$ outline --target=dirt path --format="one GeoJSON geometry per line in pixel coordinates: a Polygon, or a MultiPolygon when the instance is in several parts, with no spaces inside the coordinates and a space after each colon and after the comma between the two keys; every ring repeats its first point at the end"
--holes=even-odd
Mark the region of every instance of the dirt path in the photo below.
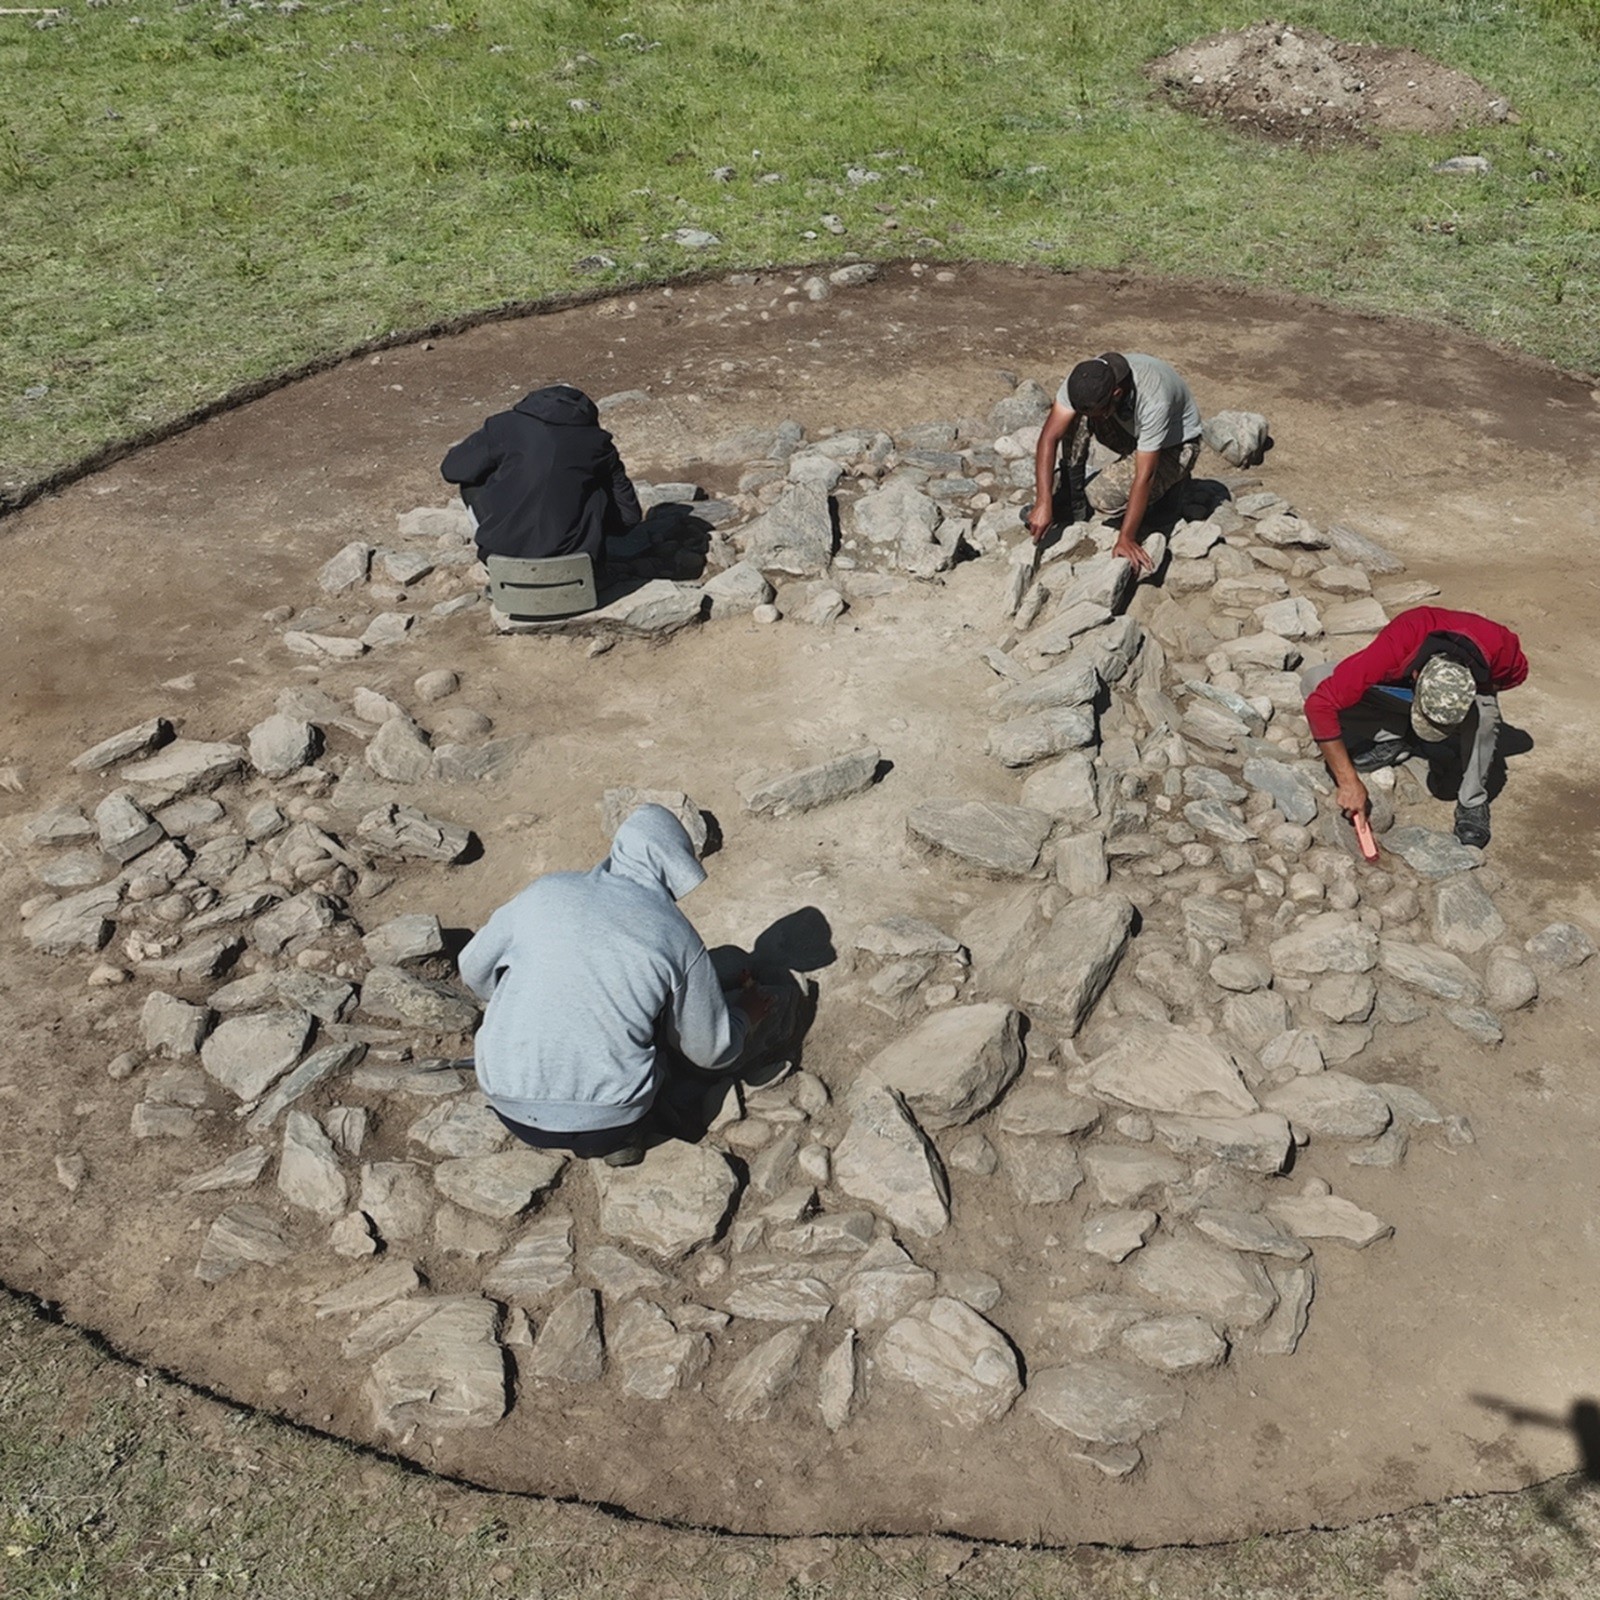
{"type": "MultiPolygon", "coordinates": [[[[792,276],[664,291],[481,330],[333,370],[126,461],[3,525],[10,583],[0,655],[11,715],[0,759],[28,769],[27,792],[0,798],[12,820],[58,798],[70,757],[104,734],[165,711],[192,737],[237,737],[300,672],[261,613],[313,599],[315,568],[349,538],[388,540],[396,511],[445,500],[433,468],[448,443],[534,384],[568,377],[597,394],[639,387],[653,397],[608,419],[638,475],[727,486],[692,457],[734,427],[795,417],[811,429],[982,414],[1007,388],[1001,368],[1050,383],[1080,354],[1115,345],[1165,354],[1191,377],[1203,410],[1237,404],[1268,413],[1277,442],[1262,477],[1316,522],[1346,521],[1390,545],[1455,604],[1487,611],[1521,631],[1534,671],[1505,709],[1534,738],[1495,811],[1494,869],[1530,914],[1600,920],[1589,719],[1600,669],[1591,550],[1600,524],[1595,401],[1570,379],[1457,338],[1282,301],[1022,272],[900,270],[819,306],[783,293],[792,276]]],[[[1353,1519],[1426,1499],[1519,1485],[1571,1465],[1563,1433],[1511,1424],[1484,1396],[1561,1415],[1593,1388],[1588,1311],[1600,1282],[1588,1205],[1600,1099],[1591,1081],[1592,1026],[1558,986],[1498,1053],[1446,1039],[1419,1046],[1394,1069],[1474,1120],[1480,1144],[1463,1156],[1420,1147],[1401,1171],[1368,1174],[1361,1202],[1403,1223],[1387,1254],[1327,1260],[1311,1334],[1293,1362],[1242,1365],[1213,1382],[1135,1480],[1120,1485],[1021,1445],[897,1427],[800,1460],[783,1429],[750,1428],[713,1462],[685,1416],[572,1408],[559,1449],[519,1411],[501,1428],[412,1454],[486,1484],[584,1496],[659,1515],[751,1530],[956,1529],[1006,1538],[1151,1543],[1353,1519]]],[[[628,644],[591,661],[580,646],[453,634],[443,654],[427,643],[324,675],[328,684],[395,690],[439,664],[461,673],[464,699],[534,745],[512,788],[430,798],[482,834],[484,858],[454,873],[444,920],[471,927],[523,876],[591,861],[603,848],[593,803],[612,782],[682,786],[727,823],[741,773],[865,735],[894,753],[896,780],[849,808],[730,834],[691,910],[709,940],[748,939],[798,906],[816,905],[839,939],[890,909],[951,916],[949,882],[903,852],[905,794],[1011,792],[981,755],[990,593],[964,568],[942,589],[881,601],[832,633],[728,623],[658,651],[628,644]]],[[[115,991],[88,994],[13,939],[3,957],[14,1046],[0,1072],[8,1164],[0,1273],[125,1347],[242,1398],[359,1437],[369,1424],[305,1341],[311,1316],[276,1284],[193,1285],[193,1207],[162,1196],[193,1159],[127,1143],[125,1100],[103,1072],[130,1020],[115,991]],[[55,1152],[79,1148],[96,1178],[69,1202],[52,1175],[55,1152]]],[[[877,1041],[822,1030],[811,1044],[847,1062],[877,1041]]],[[[16,860],[0,882],[10,904],[29,890],[16,860]]],[[[1049,1272],[1047,1238],[1014,1237],[1049,1272]]]]}

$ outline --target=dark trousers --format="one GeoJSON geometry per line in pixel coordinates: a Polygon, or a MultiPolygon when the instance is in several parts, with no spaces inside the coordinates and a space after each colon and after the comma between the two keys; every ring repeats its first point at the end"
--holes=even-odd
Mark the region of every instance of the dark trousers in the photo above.
{"type": "Polygon", "coordinates": [[[638,1142],[642,1136],[644,1119],[616,1128],[563,1133],[547,1131],[514,1121],[496,1110],[495,1114],[508,1130],[522,1142],[537,1149],[565,1151],[580,1159],[600,1159],[638,1142]]]}

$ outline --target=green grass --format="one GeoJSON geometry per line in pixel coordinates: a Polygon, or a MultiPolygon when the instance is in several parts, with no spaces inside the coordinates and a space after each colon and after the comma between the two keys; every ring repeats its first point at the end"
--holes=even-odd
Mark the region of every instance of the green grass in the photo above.
{"type": "Polygon", "coordinates": [[[1337,1532],[1254,1539],[1237,1545],[1134,1553],[1089,1549],[1059,1552],[940,1539],[750,1539],[657,1528],[581,1507],[477,1492],[216,1403],[99,1352],[77,1333],[42,1321],[24,1301],[0,1293],[0,1593],[9,1599],[186,1600],[210,1595],[285,1600],[771,1600],[1238,1600],[1587,1600],[1600,1590],[1600,1492],[1567,1479],[1527,1493],[1427,1509],[1337,1532]]]}
{"type": "Polygon", "coordinates": [[[251,381],[400,329],[584,286],[634,283],[683,271],[864,254],[980,258],[1221,278],[1456,324],[1580,369],[1600,366],[1600,9],[1595,0],[1308,0],[1274,9],[1284,19],[1345,36],[1414,47],[1479,75],[1519,109],[1520,123],[1448,138],[1392,137],[1377,147],[1303,153],[1196,123],[1152,98],[1139,65],[1176,43],[1260,17],[1234,0],[1126,0],[1115,6],[1039,7],[1020,0],[927,0],[885,7],[838,0],[428,0],[277,4],[116,0],[41,30],[24,17],[0,17],[0,495],[251,381]],[[1463,150],[1488,154],[1494,171],[1480,180],[1433,175],[1429,163],[1463,150]],[[714,231],[721,244],[695,254],[671,240],[680,226],[714,231]],[[880,176],[852,185],[852,166],[880,176]]]}

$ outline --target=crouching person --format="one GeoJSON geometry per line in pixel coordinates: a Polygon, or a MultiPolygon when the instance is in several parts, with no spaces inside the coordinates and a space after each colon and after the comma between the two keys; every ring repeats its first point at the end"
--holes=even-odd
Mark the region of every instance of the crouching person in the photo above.
{"type": "Polygon", "coordinates": [[[706,879],[684,826],[664,807],[646,804],[618,828],[609,855],[590,871],[546,874],[499,909],[460,954],[460,970],[467,984],[487,1005],[475,1042],[476,1077],[490,1104],[512,1133],[530,1145],[628,1166],[640,1160],[671,1051],[705,1072],[730,1071],[770,1002],[758,989],[726,1000],[704,943],[675,902],[706,879]]]}

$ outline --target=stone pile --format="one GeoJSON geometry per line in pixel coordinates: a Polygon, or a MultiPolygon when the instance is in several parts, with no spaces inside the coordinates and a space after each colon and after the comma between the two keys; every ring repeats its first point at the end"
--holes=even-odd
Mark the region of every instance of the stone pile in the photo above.
{"type": "MultiPolygon", "coordinates": [[[[907,847],[990,889],[957,927],[892,913],[855,933],[852,966],[821,1004],[872,1008],[900,1030],[866,1065],[823,1060],[762,1087],[722,1085],[704,1143],[659,1145],[633,1170],[568,1161],[513,1144],[462,1068],[477,1006],[450,979],[435,917],[368,918],[367,906],[397,873],[446,866],[472,848],[468,831],[403,803],[408,785],[491,776],[516,750],[474,712],[411,712],[373,691],[286,690],[274,715],[228,742],[180,740],[162,717],[107,739],[73,764],[104,792],[44,810],[22,832],[47,892],[22,908],[34,950],[95,965],[91,983],[138,985],[137,1035],[110,1068],[129,1083],[132,1137],[190,1142],[197,1155],[177,1189],[205,1210],[195,1274],[206,1284],[294,1262],[324,1282],[314,1319],[390,1432],[489,1426],[512,1404],[504,1356],[514,1361],[519,1405],[590,1385],[629,1401],[701,1406],[714,1427],[782,1416],[836,1433],[903,1406],[953,1426],[1040,1429],[1104,1473],[1122,1476],[1220,1364],[1293,1354],[1308,1324],[1320,1249],[1372,1247],[1394,1227],[1294,1164],[1308,1146],[1360,1190],[1362,1168],[1400,1164],[1417,1136],[1470,1145],[1472,1129],[1384,1070],[1388,1042],[1421,1025],[1492,1045],[1552,975],[1582,965],[1595,945],[1573,924],[1525,930],[1479,853],[1400,815],[1423,792],[1408,772],[1373,779],[1383,863],[1361,863],[1304,725],[1296,668],[1363,644],[1393,611],[1431,592],[1353,530],[1318,527],[1252,480],[1191,485],[1175,526],[1146,540],[1156,570],[1140,580],[1094,523],[1067,529],[1034,576],[1019,525],[1046,391],[1026,383],[984,419],[807,437],[789,422],[711,446],[707,461],[739,471],[736,497],[707,502],[692,483],[646,487],[657,512],[626,551],[657,618],[790,617],[809,625],[975,558],[993,573],[993,761],[1015,775],[1011,801],[933,795],[907,807],[907,847]],[[1088,1286],[1053,1300],[967,1220],[1000,1209],[1044,1216],[1088,1286]]],[[[332,663],[429,635],[482,598],[460,514],[421,508],[402,517],[396,547],[346,546],[318,575],[330,605],[285,620],[287,647],[332,663]]],[[[880,751],[861,748],[795,774],[752,774],[741,796],[757,816],[849,801],[879,773],[880,751]]],[[[689,796],[638,789],[605,796],[608,828],[646,798],[670,805],[703,844],[707,823],[689,796]]],[[[419,708],[451,699],[457,676],[438,668],[415,682],[419,708]]],[[[73,1190],[94,1178],[68,1151],[57,1166],[73,1190]]],[[[1254,436],[1248,416],[1227,434],[1241,452],[1254,436]]]]}

